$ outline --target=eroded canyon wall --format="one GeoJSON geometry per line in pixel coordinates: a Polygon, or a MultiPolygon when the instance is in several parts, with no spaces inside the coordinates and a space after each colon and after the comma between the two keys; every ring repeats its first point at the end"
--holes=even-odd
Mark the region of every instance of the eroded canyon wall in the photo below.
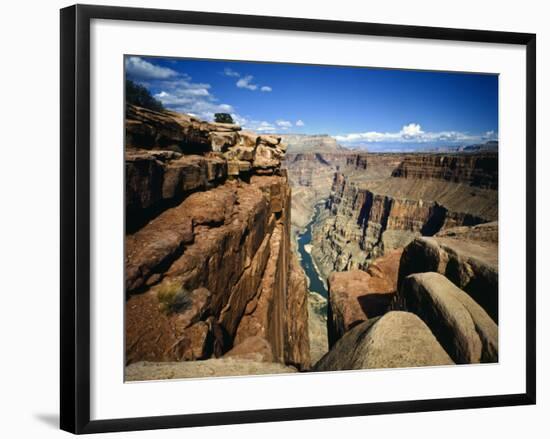
{"type": "Polygon", "coordinates": [[[477,154],[463,154],[466,158],[433,154],[405,155],[388,176],[389,155],[370,160],[378,154],[367,154],[364,176],[360,173],[340,172],[335,173],[330,195],[325,204],[320,220],[313,230],[313,256],[326,278],[331,272],[357,269],[366,269],[370,261],[382,255],[389,250],[405,246],[417,236],[431,236],[443,230],[458,226],[470,226],[498,219],[498,196],[495,188],[499,180],[489,170],[496,169],[498,158],[497,154],[477,154]],[[411,163],[426,165],[416,167],[411,171],[411,163]],[[377,168],[375,160],[383,164],[382,170],[377,168]]]}
{"type": "Polygon", "coordinates": [[[307,317],[307,291],[304,273],[290,250],[291,194],[286,171],[280,168],[286,147],[278,136],[265,136],[243,131],[236,125],[207,123],[190,116],[169,112],[158,113],[129,105],[126,124],[127,225],[126,246],[126,362],[198,360],[226,356],[257,361],[283,363],[303,370],[310,367],[307,317]]]}

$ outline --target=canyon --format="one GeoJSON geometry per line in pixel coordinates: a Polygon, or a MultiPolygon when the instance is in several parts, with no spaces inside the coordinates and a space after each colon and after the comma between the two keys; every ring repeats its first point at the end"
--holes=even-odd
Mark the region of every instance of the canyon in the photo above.
{"type": "Polygon", "coordinates": [[[390,367],[430,366],[498,361],[498,151],[481,149],[469,152],[419,153],[376,153],[344,148],[328,135],[257,134],[233,124],[206,122],[195,117],[166,110],[158,112],[128,104],[126,112],[125,160],[126,187],[125,284],[125,342],[126,380],[137,380],[248,375],[390,367]]]}
{"type": "MultiPolygon", "coordinates": [[[[289,146],[284,166],[288,169],[293,195],[293,234],[300,240],[307,235],[311,261],[303,265],[311,284],[324,283],[327,302],[327,349],[323,360],[314,365],[314,370],[337,370],[351,368],[375,367],[377,359],[369,366],[361,361],[344,364],[343,358],[351,359],[351,345],[359,349],[354,337],[368,337],[371,326],[366,323],[375,321],[392,312],[405,312],[420,316],[422,321],[435,336],[440,346],[429,351],[421,361],[403,352],[394,354],[408,358],[401,366],[420,363],[430,356],[441,357],[441,364],[498,361],[498,151],[493,148],[464,148],[469,152],[370,153],[360,150],[349,150],[325,141],[322,151],[318,151],[307,141],[295,148],[289,146]],[[488,345],[485,353],[467,358],[457,356],[448,340],[459,338],[456,332],[441,331],[433,321],[446,321],[443,313],[424,304],[417,309],[407,300],[413,287],[404,280],[418,273],[437,272],[442,278],[430,279],[432,290],[452,291],[444,280],[458,289],[464,302],[468,299],[469,312],[458,305],[449,313],[472,313],[485,323],[472,325],[481,333],[470,334],[470,339],[488,345]],[[362,335],[347,335],[352,329],[364,323],[362,335]],[[345,337],[350,338],[344,348],[337,344],[345,337]],[[420,245],[423,239],[429,241],[430,245],[420,245]],[[439,355],[442,346],[447,355],[439,355]]],[[[391,321],[406,321],[409,317],[398,314],[391,321]]],[[[408,350],[413,345],[408,342],[404,349],[408,350]]]]}

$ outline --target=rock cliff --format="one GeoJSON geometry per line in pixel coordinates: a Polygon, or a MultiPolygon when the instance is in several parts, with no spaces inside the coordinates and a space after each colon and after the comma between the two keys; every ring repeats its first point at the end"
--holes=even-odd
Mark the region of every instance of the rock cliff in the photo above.
{"type": "Polygon", "coordinates": [[[459,154],[417,154],[406,157],[394,171],[392,175],[396,177],[423,179],[432,179],[443,180],[458,183],[463,183],[484,188],[493,189],[498,189],[498,152],[484,152],[476,154],[467,153],[459,154]]]}
{"type": "MultiPolygon", "coordinates": [[[[475,167],[466,172],[466,164],[477,166],[482,163],[497,163],[496,156],[492,155],[492,162],[483,153],[476,161],[477,154],[467,154],[458,176],[469,175],[469,182],[448,181],[443,178],[427,178],[419,172],[404,172],[403,163],[413,160],[407,156],[392,173],[393,177],[377,178],[387,172],[392,155],[380,157],[369,166],[371,154],[367,155],[365,174],[339,171],[334,174],[332,188],[319,221],[313,229],[313,256],[326,277],[331,272],[366,268],[369,262],[392,249],[403,247],[417,236],[431,236],[448,229],[461,226],[470,226],[496,220],[498,216],[498,198],[496,190],[472,185],[474,183],[487,186],[496,185],[496,179],[492,184],[486,179],[475,179],[475,167]]],[[[426,155],[430,160],[440,156],[426,155]]],[[[424,155],[418,154],[420,164],[424,155]]],[[[439,162],[448,163],[440,158],[439,162]]],[[[357,161],[363,162],[363,157],[357,161]]]]}
{"type": "Polygon", "coordinates": [[[235,125],[208,123],[189,116],[166,111],[160,113],[129,105],[126,123],[127,228],[126,243],[126,362],[200,360],[227,355],[243,357],[250,353],[264,352],[259,361],[280,363],[303,369],[309,368],[308,312],[306,279],[290,248],[291,194],[286,172],[280,167],[286,148],[278,136],[265,136],[242,131],[235,125]]]}

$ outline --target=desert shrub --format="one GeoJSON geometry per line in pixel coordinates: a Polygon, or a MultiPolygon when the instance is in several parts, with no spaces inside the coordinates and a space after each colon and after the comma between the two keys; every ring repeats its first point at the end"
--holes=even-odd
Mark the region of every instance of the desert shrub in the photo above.
{"type": "Polygon", "coordinates": [[[164,110],[163,104],[158,100],[153,97],[147,88],[141,85],[136,83],[129,79],[126,79],[126,103],[150,109],[154,111],[160,111],[164,110]]]}
{"type": "Polygon", "coordinates": [[[182,287],[180,283],[176,281],[172,281],[168,282],[163,282],[157,291],[157,296],[159,303],[160,310],[166,313],[171,313],[184,311],[184,310],[189,308],[192,304],[189,291],[182,287]]]}
{"type": "Polygon", "coordinates": [[[231,115],[227,113],[215,113],[214,118],[215,118],[215,122],[219,123],[223,123],[234,124],[234,121],[231,115]]]}

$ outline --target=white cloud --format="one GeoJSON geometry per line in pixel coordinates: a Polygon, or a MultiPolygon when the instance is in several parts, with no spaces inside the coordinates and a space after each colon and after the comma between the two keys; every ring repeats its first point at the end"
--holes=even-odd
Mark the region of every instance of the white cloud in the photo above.
{"type": "Polygon", "coordinates": [[[402,127],[401,134],[406,138],[412,138],[417,137],[423,134],[424,134],[419,124],[418,124],[411,123],[402,127]]]}
{"type": "Polygon", "coordinates": [[[278,120],[275,122],[277,126],[283,129],[287,129],[292,127],[292,122],[284,120],[278,120]]]}
{"type": "Polygon", "coordinates": [[[254,91],[259,89],[262,92],[271,92],[273,88],[267,85],[259,86],[258,84],[254,84],[253,81],[254,77],[251,75],[242,75],[238,72],[228,67],[225,67],[223,73],[224,75],[230,77],[239,78],[236,83],[237,88],[242,88],[254,91]]]}
{"type": "MultiPolygon", "coordinates": [[[[253,121],[246,117],[240,116],[232,105],[221,102],[212,94],[211,85],[207,83],[194,82],[190,75],[167,68],[158,66],[139,57],[129,57],[125,59],[126,72],[129,77],[144,85],[157,91],[154,95],[166,108],[180,113],[189,114],[204,120],[214,120],[214,113],[230,113],[237,124],[244,127],[261,132],[275,132],[278,126],[273,123],[265,121],[253,121]]],[[[241,78],[235,84],[241,88],[255,90],[267,88],[271,91],[271,87],[254,84],[252,75],[241,76],[239,72],[226,67],[223,74],[229,77],[241,78]]]]}
{"type": "Polygon", "coordinates": [[[358,133],[352,133],[335,136],[338,141],[346,143],[372,143],[376,142],[415,143],[441,142],[462,143],[471,143],[480,142],[487,139],[497,139],[498,135],[492,131],[482,134],[477,135],[456,131],[427,132],[423,130],[419,123],[410,123],[402,127],[400,131],[396,132],[381,132],[373,131],[358,133]]]}
{"type": "Polygon", "coordinates": [[[486,140],[498,140],[498,133],[493,130],[489,131],[488,131],[483,134],[483,139],[486,140]]]}
{"type": "Polygon", "coordinates": [[[230,77],[240,77],[240,73],[235,71],[230,68],[225,68],[224,71],[224,75],[230,77]]]}
{"type": "Polygon", "coordinates": [[[250,121],[246,121],[246,123],[242,125],[244,129],[250,130],[258,132],[266,132],[272,133],[277,131],[277,127],[273,124],[267,121],[263,121],[251,120],[250,121]]]}
{"type": "Polygon", "coordinates": [[[218,112],[231,113],[235,111],[231,105],[224,103],[220,103],[210,92],[211,84],[193,82],[191,77],[182,74],[178,79],[161,81],[158,84],[161,91],[153,96],[162,102],[164,106],[170,109],[181,113],[192,114],[202,119],[213,120],[214,114],[218,112]]]}
{"type": "Polygon", "coordinates": [[[127,74],[136,79],[144,80],[149,79],[166,79],[177,76],[177,72],[169,68],[161,67],[153,64],[139,57],[132,56],[125,59],[125,66],[127,74]]]}
{"type": "Polygon", "coordinates": [[[255,84],[252,84],[253,77],[252,75],[248,75],[241,78],[237,81],[236,86],[239,88],[243,88],[251,90],[255,90],[259,87],[255,84]]]}
{"type": "Polygon", "coordinates": [[[255,130],[261,132],[273,132],[277,129],[272,124],[266,121],[261,121],[255,128],[255,130]]]}
{"type": "Polygon", "coordinates": [[[298,127],[302,127],[306,124],[301,120],[297,120],[295,123],[296,126],[298,127]]]}

